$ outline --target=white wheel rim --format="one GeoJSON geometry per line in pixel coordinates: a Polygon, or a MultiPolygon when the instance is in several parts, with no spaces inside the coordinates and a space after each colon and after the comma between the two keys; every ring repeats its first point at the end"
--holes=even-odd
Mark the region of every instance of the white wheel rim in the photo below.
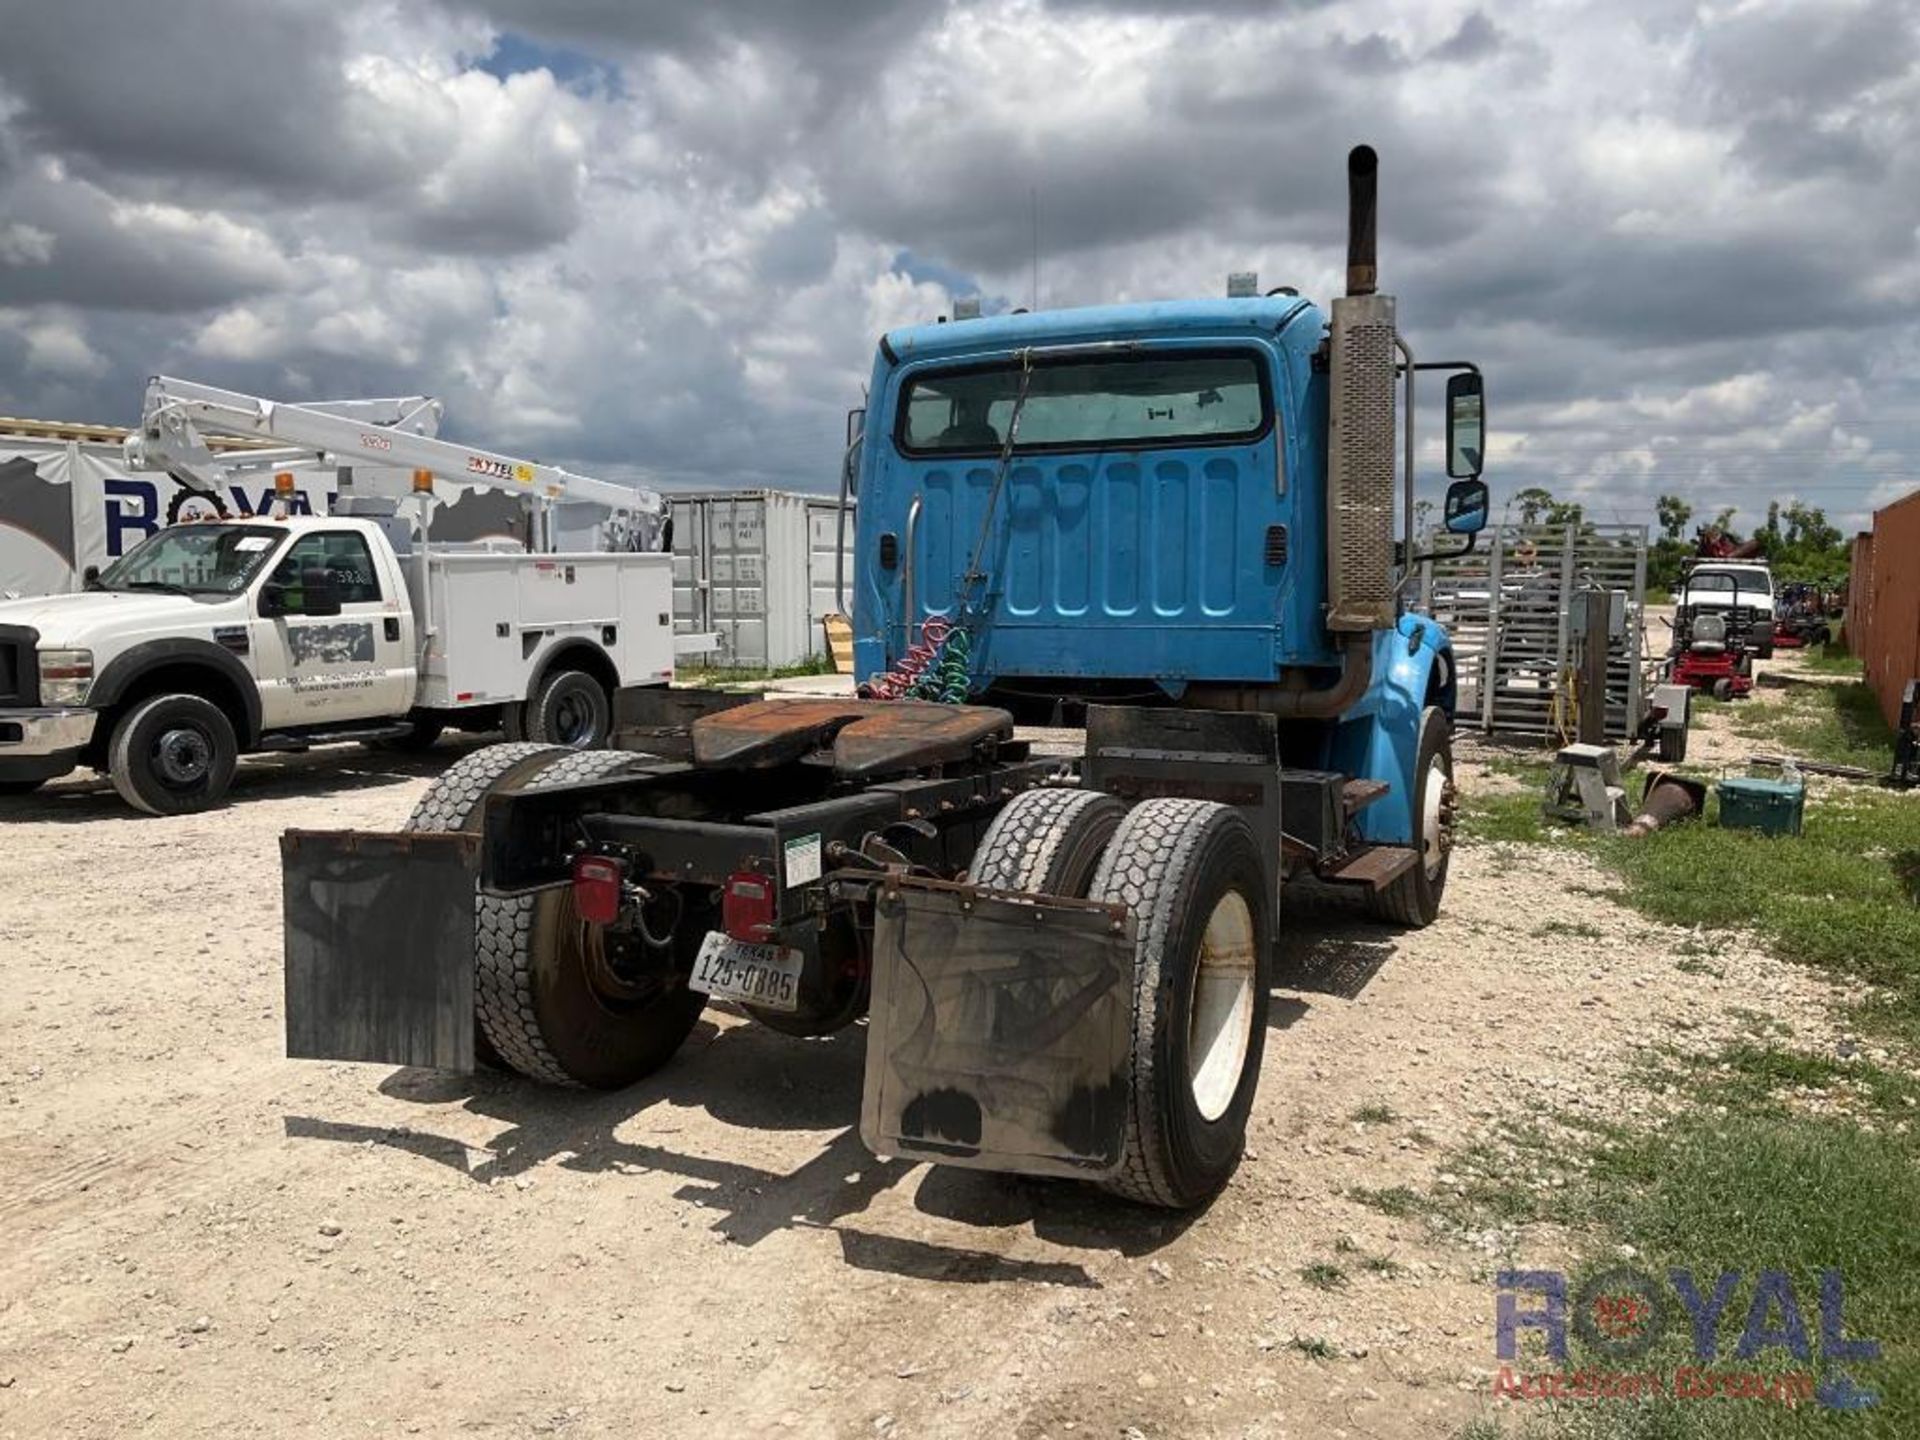
{"type": "Polygon", "coordinates": [[[1239,1087],[1251,1043],[1254,1006],[1255,936],[1251,909],[1241,894],[1231,891],[1218,902],[1210,916],[1201,940],[1190,1012],[1188,1043],[1188,1072],[1191,1091],[1200,1116],[1209,1122],[1219,1119],[1229,1107],[1239,1087]]]}
{"type": "Polygon", "coordinates": [[[1436,753],[1430,761],[1424,780],[1421,797],[1422,823],[1422,851],[1426,874],[1429,879],[1437,877],[1447,854],[1442,814],[1447,775],[1441,756],[1436,753]]]}

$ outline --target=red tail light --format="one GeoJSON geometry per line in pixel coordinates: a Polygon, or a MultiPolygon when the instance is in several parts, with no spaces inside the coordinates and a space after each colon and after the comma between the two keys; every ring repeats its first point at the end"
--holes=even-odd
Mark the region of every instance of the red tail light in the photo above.
{"type": "Polygon", "coordinates": [[[605,856],[583,855],[575,859],[572,869],[572,881],[575,906],[580,919],[590,924],[605,926],[616,922],[620,913],[627,870],[626,862],[605,856]]]}
{"type": "Polygon", "coordinates": [[[774,882],[767,877],[751,872],[739,872],[730,877],[724,889],[722,910],[723,926],[727,934],[736,940],[751,943],[763,942],[771,937],[776,917],[776,898],[774,882]]]}

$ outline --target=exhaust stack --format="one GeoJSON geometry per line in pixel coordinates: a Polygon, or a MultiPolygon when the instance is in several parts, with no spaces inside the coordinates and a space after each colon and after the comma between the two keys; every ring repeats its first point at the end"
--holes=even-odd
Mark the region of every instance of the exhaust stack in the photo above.
{"type": "Polygon", "coordinates": [[[1377,286],[1376,246],[1377,178],[1378,156],[1372,147],[1364,144],[1353,147],[1348,158],[1349,217],[1346,295],[1367,296],[1375,293],[1377,286]]]}
{"type": "Polygon", "coordinates": [[[1327,474],[1328,555],[1326,624],[1331,632],[1351,634],[1391,628],[1398,617],[1393,565],[1396,416],[1396,338],[1394,298],[1377,294],[1375,257],[1377,156],[1371,146],[1355,146],[1348,157],[1349,217],[1347,296],[1332,301],[1329,334],[1330,381],[1327,474]]]}

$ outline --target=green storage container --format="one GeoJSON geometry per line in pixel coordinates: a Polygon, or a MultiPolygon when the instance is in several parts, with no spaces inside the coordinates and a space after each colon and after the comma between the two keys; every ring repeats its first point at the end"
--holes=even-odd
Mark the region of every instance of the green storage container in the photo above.
{"type": "Polygon", "coordinates": [[[1805,786],[1803,781],[1742,777],[1722,780],[1718,785],[1720,826],[1753,830],[1771,836],[1801,834],[1804,809],[1805,786]]]}

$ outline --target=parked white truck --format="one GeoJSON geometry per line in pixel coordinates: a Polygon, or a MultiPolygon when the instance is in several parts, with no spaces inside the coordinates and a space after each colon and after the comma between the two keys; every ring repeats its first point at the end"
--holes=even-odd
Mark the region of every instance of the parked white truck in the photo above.
{"type": "Polygon", "coordinates": [[[199,811],[222,799],[241,753],[351,741],[424,748],[449,726],[588,748],[606,741],[620,688],[669,683],[674,667],[671,564],[660,496],[348,418],[167,381],[155,381],[141,435],[144,464],[164,466],[191,489],[204,448],[200,425],[283,440],[337,456],[351,443],[419,467],[417,501],[347,496],[338,515],[210,519],[165,527],[91,580],[85,592],[0,603],[0,795],[24,793],[84,765],[106,772],[127,802],[154,815],[199,811]],[[607,513],[597,529],[622,547],[590,553],[548,553],[498,545],[435,546],[430,539],[432,473],[525,488],[536,506],[536,534],[559,534],[550,506],[597,504],[607,513]]]}
{"type": "Polygon", "coordinates": [[[1685,575],[1680,593],[1676,596],[1677,620],[1684,622],[1699,613],[1713,614],[1727,622],[1729,640],[1761,660],[1771,659],[1774,648],[1775,596],[1770,568],[1764,560],[1707,558],[1695,562],[1685,575]]]}

